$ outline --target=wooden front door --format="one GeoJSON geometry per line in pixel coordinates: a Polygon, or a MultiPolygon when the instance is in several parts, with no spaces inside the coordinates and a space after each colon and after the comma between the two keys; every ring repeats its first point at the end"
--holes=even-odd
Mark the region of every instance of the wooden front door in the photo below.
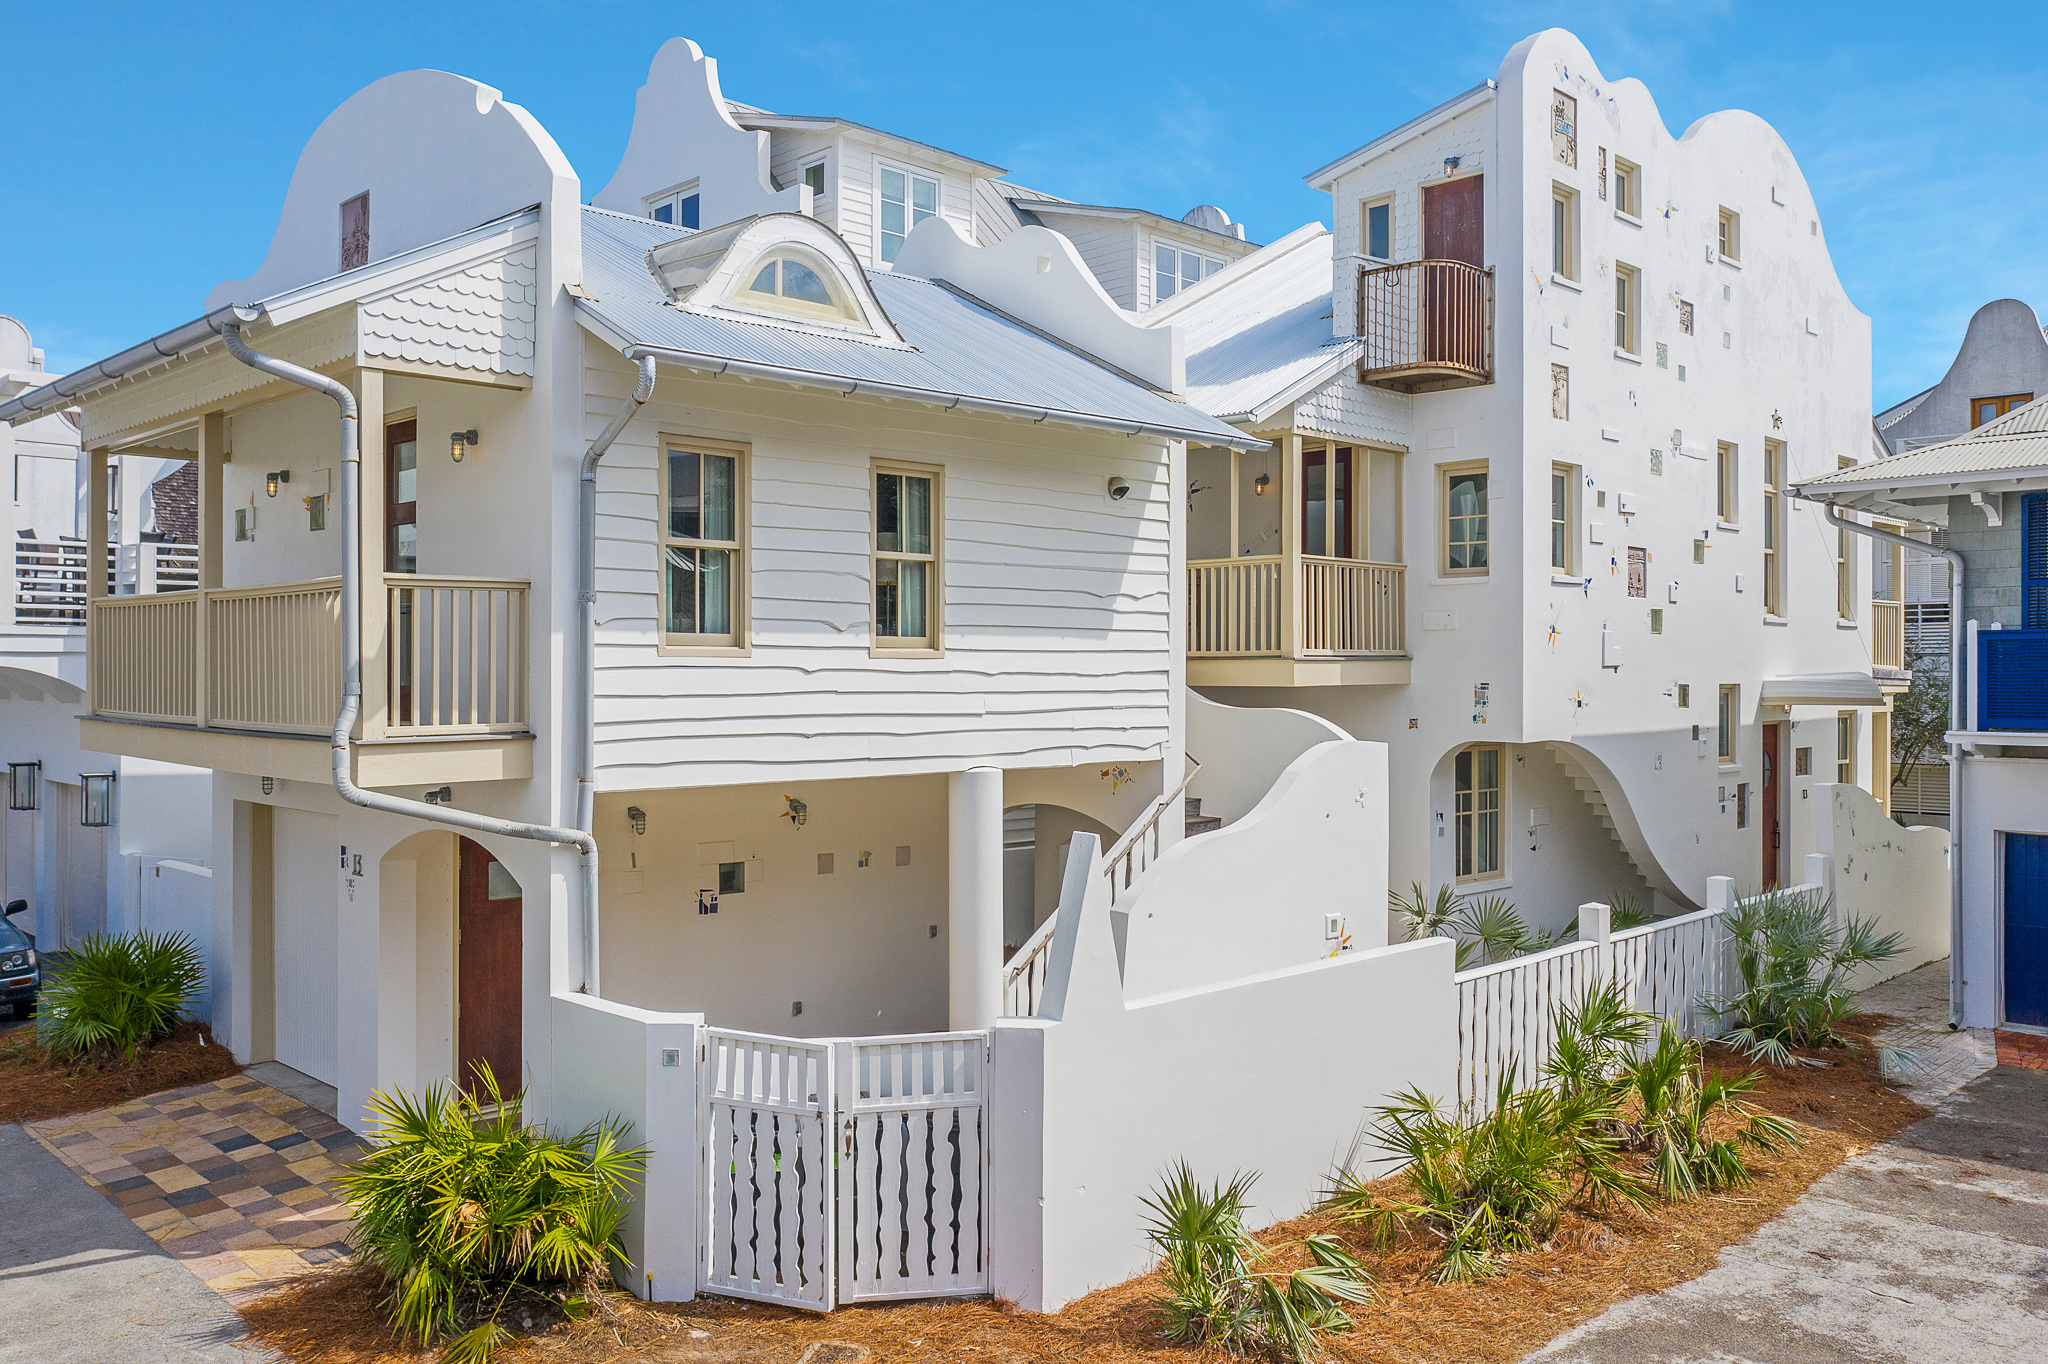
{"type": "Polygon", "coordinates": [[[1779,868],[1782,839],[1781,834],[1780,764],[1782,725],[1774,723],[1762,726],[1761,817],[1762,849],[1762,887],[1769,890],[1781,884],[1779,868]]]}
{"type": "Polygon", "coordinates": [[[1424,259],[1460,261],[1476,267],[1483,267],[1483,175],[1474,175],[1440,184],[1425,186],[1423,193],[1424,259]]]}
{"type": "Polygon", "coordinates": [[[504,1093],[516,1091],[523,1083],[521,1036],[522,982],[522,890],[506,868],[479,844],[462,837],[459,857],[458,1000],[458,1057],[460,1082],[467,1090],[478,1091],[473,1064],[481,1060],[489,1066],[504,1093]]]}

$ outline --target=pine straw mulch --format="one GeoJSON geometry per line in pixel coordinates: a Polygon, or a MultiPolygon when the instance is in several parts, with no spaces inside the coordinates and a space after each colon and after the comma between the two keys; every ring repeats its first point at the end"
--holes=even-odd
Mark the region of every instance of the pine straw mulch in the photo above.
{"type": "Polygon", "coordinates": [[[206,1024],[187,1020],[168,1037],[140,1049],[134,1059],[66,1060],[37,1042],[32,1024],[0,1033],[0,1123],[32,1122],[115,1105],[158,1092],[222,1079],[241,1072],[229,1049],[215,1042],[206,1024]]]}
{"type": "MultiPolygon", "coordinates": [[[[1327,1339],[1331,1358],[1356,1364],[1446,1364],[1516,1360],[1623,1299],[1682,1283],[1711,1269],[1720,1251],[1775,1217],[1839,1162],[1897,1133],[1926,1113],[1883,1080],[1870,1036],[1887,1020],[1868,1015],[1849,1024],[1860,1041],[1854,1053],[1828,1052],[1829,1067],[1766,1072],[1757,1102],[1808,1126],[1804,1148],[1751,1159],[1758,1179],[1731,1194],[1588,1217],[1570,1214],[1549,1247],[1517,1258],[1491,1281],[1444,1287],[1427,1281],[1433,1245],[1413,1236],[1382,1250],[1358,1231],[1312,1213],[1271,1229],[1275,1237],[1334,1230],[1353,1244],[1378,1276],[1381,1303],[1355,1312],[1356,1330],[1327,1339]]],[[[726,1364],[798,1360],[817,1344],[808,1364],[868,1357],[875,1361],[1113,1364],[1217,1364],[1224,1355],[1160,1342],[1149,1299],[1158,1286],[1150,1275],[1092,1293],[1055,1314],[1036,1316],[989,1300],[844,1308],[824,1316],[712,1297],[661,1307],[623,1300],[615,1316],[541,1327],[502,1358],[536,1364],[619,1364],[684,1360],[726,1364]],[[871,1352],[835,1349],[842,1342],[871,1352]]],[[[415,1364],[433,1357],[398,1346],[381,1326],[375,1272],[338,1266],[241,1308],[254,1336],[293,1360],[334,1364],[415,1364]]]]}

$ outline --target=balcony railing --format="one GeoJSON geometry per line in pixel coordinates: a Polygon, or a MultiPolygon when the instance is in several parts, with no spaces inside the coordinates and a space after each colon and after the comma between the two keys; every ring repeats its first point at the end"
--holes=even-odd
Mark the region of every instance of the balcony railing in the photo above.
{"type": "MultiPolygon", "coordinates": [[[[16,540],[15,545],[15,622],[20,625],[76,626],[85,624],[88,592],[88,547],[82,540],[16,540]]],[[[152,594],[190,589],[197,586],[197,546],[183,544],[149,543],[107,547],[105,592],[152,594]]]]}
{"type": "MultiPolygon", "coordinates": [[[[339,708],[341,687],[341,580],[331,579],[230,590],[194,591],[103,597],[90,604],[91,707],[97,717],[286,734],[326,735],[339,708]]],[[[391,611],[388,735],[410,737],[523,732],[528,728],[527,668],[529,660],[526,581],[391,576],[384,581],[391,611]]]]}
{"type": "Polygon", "coordinates": [[[1357,330],[1363,346],[1359,364],[1360,382],[1411,393],[1491,383],[1493,375],[1494,280],[1491,270],[1457,261],[1426,260],[1360,269],[1357,330]]]}
{"type": "Polygon", "coordinates": [[[1977,635],[1977,730],[2048,731],[2048,629],[2024,630],[1981,630],[1977,635]]]}
{"type": "Polygon", "coordinates": [[[1405,566],[1317,556],[1301,558],[1299,588],[1288,592],[1286,561],[1280,555],[1231,559],[1192,561],[1189,565],[1189,656],[1201,658],[1279,657],[1288,655],[1291,622],[1296,657],[1402,655],[1405,651],[1405,566]]]}
{"type": "Polygon", "coordinates": [[[1897,601],[1874,599],[1872,603],[1872,663],[1874,667],[1904,670],[1906,666],[1904,618],[1904,604],[1897,601]]]}

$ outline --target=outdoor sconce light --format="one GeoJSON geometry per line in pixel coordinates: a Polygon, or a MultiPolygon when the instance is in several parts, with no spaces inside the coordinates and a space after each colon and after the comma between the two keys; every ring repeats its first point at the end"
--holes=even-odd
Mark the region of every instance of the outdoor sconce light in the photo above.
{"type": "Polygon", "coordinates": [[[1452,156],[1444,158],[1443,165],[1444,173],[1448,175],[1458,170],[1461,165],[1461,156],[1452,156]]]}
{"type": "Polygon", "coordinates": [[[275,784],[273,776],[263,776],[261,779],[261,790],[263,795],[270,795],[274,793],[275,784]]]}
{"type": "Polygon", "coordinates": [[[267,473],[265,477],[265,487],[266,495],[272,498],[277,496],[281,484],[289,484],[291,477],[289,469],[267,473]]]}
{"type": "Polygon", "coordinates": [[[785,796],[786,809],[782,817],[790,819],[793,827],[802,827],[807,823],[808,813],[807,803],[793,796],[785,796]]]}
{"type": "Polygon", "coordinates": [[[116,774],[111,772],[80,774],[83,791],[81,822],[82,827],[97,828],[110,827],[113,821],[113,790],[116,774]]]}
{"type": "Polygon", "coordinates": [[[41,766],[40,761],[9,762],[10,776],[10,809],[18,811],[34,811],[37,807],[37,783],[41,766]]]}
{"type": "Polygon", "coordinates": [[[452,788],[444,785],[443,787],[426,791],[423,796],[429,804],[446,804],[452,801],[452,788]]]}
{"type": "Polygon", "coordinates": [[[1130,486],[1127,480],[1121,477],[1113,477],[1108,480],[1107,489],[1109,498],[1113,501],[1121,501],[1127,496],[1130,490],[1130,486]]]}
{"type": "Polygon", "coordinates": [[[478,430],[473,429],[451,433],[451,458],[459,464],[465,458],[465,447],[476,447],[479,442],[478,430]]]}
{"type": "Polygon", "coordinates": [[[1256,496],[1263,496],[1271,482],[1271,474],[1261,473],[1254,482],[1254,491],[1256,496]]]}
{"type": "Polygon", "coordinates": [[[629,806],[626,812],[627,816],[636,835],[644,835],[647,827],[647,817],[645,812],[642,808],[635,806],[629,806]]]}

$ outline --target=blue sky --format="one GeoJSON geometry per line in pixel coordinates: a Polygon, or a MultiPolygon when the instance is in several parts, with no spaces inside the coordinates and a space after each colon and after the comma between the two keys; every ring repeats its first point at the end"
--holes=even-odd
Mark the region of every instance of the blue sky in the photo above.
{"type": "Polygon", "coordinates": [[[1608,77],[1642,78],[1674,132],[1720,107],[1749,108],[1781,130],[1811,180],[1849,297],[1874,320],[1876,401],[1882,406],[1939,379],[1977,305],[2008,294],[2048,310],[2048,6],[1734,3],[1695,0],[1543,6],[1446,0],[1416,7],[1330,3],[867,6],[798,4],[400,4],[355,0],[344,6],[21,5],[7,23],[9,73],[0,91],[10,156],[0,204],[0,310],[23,318],[57,370],[89,362],[194,316],[216,281],[248,275],[262,258],[298,151],[319,120],[357,88],[396,69],[442,67],[497,86],[551,130],[591,191],[610,177],[630,124],[634,93],[661,41],[685,34],[718,58],[727,95],[782,112],[844,115],[1008,167],[1014,180],[1063,196],[1179,213],[1215,201],[1267,241],[1330,209],[1300,175],[1493,73],[1509,46],[1552,24],[1578,32],[1608,77]]]}

